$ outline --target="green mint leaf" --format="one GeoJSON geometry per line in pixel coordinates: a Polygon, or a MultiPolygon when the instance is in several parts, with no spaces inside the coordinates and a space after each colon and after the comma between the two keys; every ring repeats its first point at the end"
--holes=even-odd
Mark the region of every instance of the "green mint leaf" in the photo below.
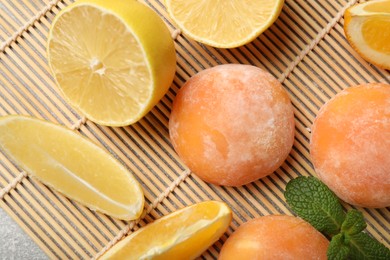
{"type": "Polygon", "coordinates": [[[348,211],[345,219],[341,227],[341,232],[343,232],[349,235],[357,234],[358,233],[364,230],[367,226],[362,213],[357,210],[353,209],[348,211]]]}
{"type": "Polygon", "coordinates": [[[339,233],[342,224],[345,218],[345,214],[337,197],[328,187],[315,177],[302,177],[302,176],[292,180],[287,184],[285,193],[284,194],[287,202],[294,212],[299,216],[308,222],[318,230],[326,235],[331,236],[339,233]]]}
{"type": "Polygon", "coordinates": [[[341,260],[348,259],[349,254],[350,250],[349,246],[345,244],[345,239],[343,234],[340,233],[336,235],[331,239],[327,252],[327,254],[328,260],[341,260]]]}
{"type": "Polygon", "coordinates": [[[386,247],[375,239],[363,232],[347,236],[349,241],[348,241],[350,249],[350,256],[349,254],[350,259],[365,259],[386,260],[390,259],[390,249],[386,247]]]}
{"type": "Polygon", "coordinates": [[[362,213],[356,210],[350,210],[346,215],[337,197],[328,187],[319,180],[313,177],[299,177],[292,180],[287,184],[285,193],[284,193],[286,200],[289,205],[300,217],[304,219],[325,235],[332,237],[327,253],[329,260],[358,259],[371,259],[386,260],[390,259],[390,249],[385,246],[367,234],[361,231],[367,227],[362,213]]]}

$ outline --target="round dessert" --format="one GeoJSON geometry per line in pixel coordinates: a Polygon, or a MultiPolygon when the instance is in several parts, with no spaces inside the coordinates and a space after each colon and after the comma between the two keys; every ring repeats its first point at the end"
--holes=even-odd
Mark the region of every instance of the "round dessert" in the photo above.
{"type": "Polygon", "coordinates": [[[250,259],[254,260],[259,259],[327,259],[327,250],[330,242],[318,231],[310,224],[299,218],[285,215],[270,215],[251,220],[241,225],[227,240],[224,244],[220,253],[219,260],[240,259],[250,259]]]}
{"type": "Polygon", "coordinates": [[[371,83],[345,89],[323,106],[313,124],[312,131],[310,149],[313,164],[319,178],[339,197],[346,202],[358,206],[375,208],[390,207],[390,85],[378,83],[371,83]]]}
{"type": "Polygon", "coordinates": [[[292,147],[294,139],[294,117],[292,104],[286,92],[278,81],[270,74],[254,66],[237,64],[220,65],[200,72],[187,81],[178,92],[173,104],[172,111],[169,122],[170,137],[175,150],[186,165],[198,176],[205,181],[218,185],[237,186],[246,184],[273,173],[284,162],[292,147]]]}

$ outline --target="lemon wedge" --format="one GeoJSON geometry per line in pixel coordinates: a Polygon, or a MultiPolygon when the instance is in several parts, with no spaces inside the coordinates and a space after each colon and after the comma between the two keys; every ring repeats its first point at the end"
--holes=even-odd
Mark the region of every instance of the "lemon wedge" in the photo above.
{"type": "Polygon", "coordinates": [[[25,171],[48,186],[62,193],[68,198],[73,199],[90,208],[120,219],[129,220],[138,218],[142,212],[144,204],[144,195],[141,187],[134,177],[117,161],[104,150],[84,137],[62,126],[41,120],[23,116],[7,116],[0,118],[0,148],[16,162],[25,171]]]}
{"type": "Polygon", "coordinates": [[[91,120],[102,125],[119,126],[129,125],[138,121],[157,104],[167,91],[172,83],[176,67],[176,56],[174,44],[168,29],[160,17],[147,6],[136,1],[109,0],[85,0],[75,2],[63,10],[55,17],[50,30],[47,47],[48,61],[53,75],[57,84],[70,104],[91,120]]]}
{"type": "Polygon", "coordinates": [[[168,259],[193,259],[200,255],[217,240],[227,229],[230,224],[232,217],[232,213],[230,208],[225,203],[216,201],[206,201],[184,208],[159,219],[147,225],[133,233],[118,243],[101,257],[101,259],[168,259]]]}
{"type": "Polygon", "coordinates": [[[165,3],[169,14],[180,29],[191,38],[202,43],[215,47],[222,48],[231,48],[241,46],[253,40],[268,28],[276,20],[282,9],[285,0],[253,0],[249,1],[237,0],[166,0],[165,3]]]}
{"type": "Polygon", "coordinates": [[[352,47],[367,61],[375,65],[384,69],[390,69],[390,0],[380,0],[378,1],[370,1],[355,5],[346,10],[344,17],[344,29],[347,39],[352,47]]]}

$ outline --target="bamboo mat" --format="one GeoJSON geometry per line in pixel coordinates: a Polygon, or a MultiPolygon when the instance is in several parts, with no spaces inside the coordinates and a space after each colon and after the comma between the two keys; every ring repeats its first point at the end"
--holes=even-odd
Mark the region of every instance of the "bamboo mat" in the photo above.
{"type": "MultiPolygon", "coordinates": [[[[0,152],[0,205],[42,249],[50,258],[71,259],[82,259],[95,258],[124,235],[162,216],[188,205],[210,199],[226,201],[234,211],[233,222],[225,235],[201,256],[205,259],[216,259],[223,242],[241,224],[254,217],[271,214],[293,214],[285,202],[283,192],[288,181],[300,175],[314,175],[308,148],[311,125],[321,105],[343,89],[356,84],[368,82],[389,82],[389,72],[375,67],[362,60],[350,47],[345,38],[343,30],[343,14],[346,8],[356,3],[356,0],[287,0],[278,20],[264,33],[250,44],[236,49],[218,49],[202,45],[180,34],[175,37],[177,56],[177,73],[171,88],[158,105],[141,121],[128,127],[116,128],[100,126],[87,120],[68,105],[58,91],[49,72],[46,58],[45,45],[50,24],[56,14],[73,1],[19,0],[0,0],[0,115],[17,114],[26,114],[64,125],[99,143],[131,171],[142,185],[145,193],[147,215],[137,221],[125,222],[91,211],[75,202],[68,199],[26,175],[21,169],[0,152]],[[187,79],[203,69],[225,63],[252,64],[268,71],[281,81],[291,97],[295,109],[296,133],[294,146],[284,165],[270,176],[239,188],[221,187],[207,184],[188,171],[175,153],[170,143],[167,125],[174,95],[187,79]]],[[[360,209],[368,222],[368,232],[384,244],[390,247],[390,209],[360,209]]],[[[173,35],[176,29],[166,12],[163,1],[143,1],[162,17],[173,35]]]]}

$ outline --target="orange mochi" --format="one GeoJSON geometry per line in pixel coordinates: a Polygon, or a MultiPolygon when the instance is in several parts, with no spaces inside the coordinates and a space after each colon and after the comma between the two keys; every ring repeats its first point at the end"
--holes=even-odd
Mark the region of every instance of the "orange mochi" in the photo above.
{"type": "Polygon", "coordinates": [[[313,124],[312,131],[310,149],[313,164],[318,176],[339,198],[351,204],[364,207],[380,208],[390,206],[390,85],[378,83],[371,83],[345,89],[323,106],[313,124]]]}
{"type": "Polygon", "coordinates": [[[173,104],[172,111],[169,122],[170,137],[174,148],[180,157],[189,168],[204,181],[219,185],[238,186],[246,184],[268,175],[280,167],[288,155],[292,147],[294,139],[294,117],[292,104],[286,92],[278,81],[270,74],[254,66],[237,64],[230,64],[226,65],[219,65],[201,72],[189,79],[178,92],[173,104]]]}
{"type": "Polygon", "coordinates": [[[330,242],[318,231],[308,223],[301,219],[296,217],[284,215],[269,215],[251,220],[242,225],[227,239],[222,248],[218,260],[224,260],[249,259],[253,260],[260,259],[303,259],[307,260],[314,259],[327,259],[327,250],[330,242]]]}

